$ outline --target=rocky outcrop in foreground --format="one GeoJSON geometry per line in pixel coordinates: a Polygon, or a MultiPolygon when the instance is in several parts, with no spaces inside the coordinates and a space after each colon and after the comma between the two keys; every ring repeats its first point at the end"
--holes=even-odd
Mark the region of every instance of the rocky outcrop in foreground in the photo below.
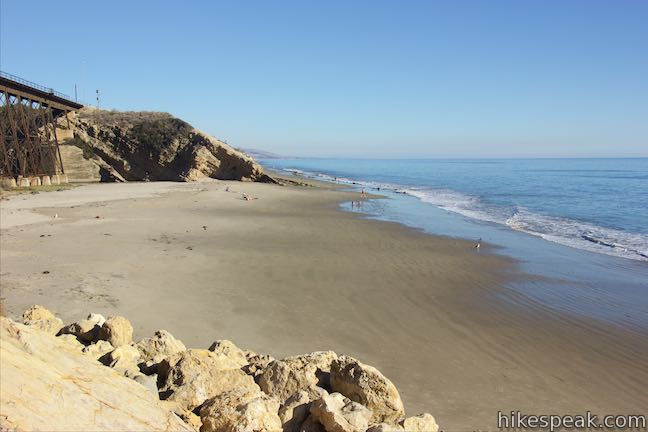
{"type": "Polygon", "coordinates": [[[250,181],[273,182],[263,171],[262,167],[246,154],[233,148],[227,144],[194,128],[189,124],[167,113],[151,112],[126,112],[108,111],[91,108],[85,108],[69,117],[69,126],[67,119],[61,119],[58,126],[63,140],[62,153],[66,170],[73,181],[77,172],[80,180],[100,179],[106,181],[194,181],[207,178],[250,181]]]}
{"type": "Polygon", "coordinates": [[[117,316],[106,319],[98,314],[91,314],[85,319],[66,325],[51,312],[40,306],[34,306],[23,314],[23,325],[0,317],[0,376],[0,430],[150,430],[220,432],[363,432],[414,431],[437,432],[439,428],[430,413],[406,418],[400,395],[393,383],[377,370],[351,357],[328,351],[277,359],[245,350],[226,340],[215,341],[208,349],[189,349],[165,330],[159,330],[152,336],[137,342],[132,340],[133,328],[127,319],[117,316]]]}

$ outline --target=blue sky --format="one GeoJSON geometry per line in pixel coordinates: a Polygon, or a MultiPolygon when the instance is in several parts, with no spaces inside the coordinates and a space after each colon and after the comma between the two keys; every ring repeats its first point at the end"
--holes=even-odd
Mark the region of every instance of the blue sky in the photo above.
{"type": "Polygon", "coordinates": [[[394,157],[638,156],[648,156],[648,6],[647,0],[494,1],[204,1],[64,1],[0,0],[0,69],[73,95],[75,82],[85,100],[93,102],[95,88],[101,91],[101,107],[123,110],[149,110],[169,112],[238,147],[258,148],[288,155],[317,156],[394,157]]]}

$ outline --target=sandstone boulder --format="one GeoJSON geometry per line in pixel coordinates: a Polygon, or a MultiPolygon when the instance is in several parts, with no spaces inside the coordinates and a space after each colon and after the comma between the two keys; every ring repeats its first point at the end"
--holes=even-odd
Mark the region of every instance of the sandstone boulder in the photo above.
{"type": "Polygon", "coordinates": [[[372,423],[398,423],[404,416],[404,408],[399,394],[394,384],[383,375],[375,368],[364,364],[349,356],[341,356],[332,362],[331,369],[331,387],[333,391],[338,392],[370,409],[373,413],[372,423]]]}
{"type": "Polygon", "coordinates": [[[133,430],[158,430],[191,431],[189,427],[172,413],[161,406],[159,401],[140,385],[93,360],[80,354],[78,348],[73,348],[65,341],[32,328],[11,321],[0,317],[0,405],[2,409],[0,430],[118,431],[133,430]]]}
{"type": "Polygon", "coordinates": [[[352,401],[339,393],[334,393],[325,396],[312,402],[310,412],[314,419],[323,425],[327,432],[364,432],[368,427],[372,414],[370,410],[358,403],[352,401]]]}
{"type": "Polygon", "coordinates": [[[133,372],[132,370],[128,370],[124,372],[124,376],[128,377],[141,385],[158,398],[157,379],[157,375],[145,375],[139,372],[133,372]]]}
{"type": "Polygon", "coordinates": [[[179,412],[174,412],[178,417],[191,427],[194,431],[199,432],[202,426],[202,422],[199,416],[188,410],[186,410],[179,412]]]}
{"type": "Polygon", "coordinates": [[[326,432],[325,427],[310,414],[307,418],[299,428],[298,431],[301,432],[326,432]]]}
{"type": "Polygon", "coordinates": [[[258,378],[258,383],[261,389],[269,395],[275,397],[283,403],[287,398],[301,390],[305,390],[309,388],[314,387],[318,384],[318,379],[316,375],[318,369],[316,364],[307,361],[299,355],[295,357],[289,357],[279,361],[272,361],[258,378]]]}
{"type": "Polygon", "coordinates": [[[243,350],[244,353],[247,360],[248,360],[253,357],[259,356],[259,354],[251,350],[243,350]]]}
{"type": "Polygon", "coordinates": [[[186,346],[179,340],[174,337],[168,332],[164,330],[157,330],[153,337],[144,339],[137,343],[136,346],[140,354],[141,360],[141,369],[148,374],[157,372],[157,364],[164,359],[178,353],[186,350],[186,346]]]}
{"type": "Polygon", "coordinates": [[[257,382],[259,378],[267,368],[269,364],[276,360],[272,356],[268,355],[262,355],[256,354],[250,355],[246,352],[246,359],[248,364],[242,367],[242,370],[249,375],[251,375],[257,382]]]}
{"type": "Polygon", "coordinates": [[[280,408],[278,414],[282,424],[284,432],[298,432],[300,427],[309,415],[310,404],[311,400],[307,391],[301,390],[287,399],[280,408]]]}
{"type": "Polygon", "coordinates": [[[300,369],[304,369],[308,365],[313,365],[316,369],[315,374],[318,380],[317,386],[330,390],[330,375],[331,365],[334,360],[338,358],[337,354],[333,351],[317,351],[307,354],[287,357],[283,359],[284,362],[289,363],[294,367],[300,369]]]}
{"type": "Polygon", "coordinates": [[[48,333],[55,335],[60,331],[63,326],[63,323],[61,319],[56,317],[51,311],[39,305],[34,305],[23,313],[23,322],[24,324],[48,333]]]}
{"type": "MultiPolygon", "coordinates": [[[[402,432],[406,431],[399,425],[396,425],[384,423],[379,423],[381,424],[375,424],[368,428],[366,432],[402,432]]],[[[415,429],[413,429],[412,432],[416,431],[419,432],[415,429]]]]}
{"type": "Polygon", "coordinates": [[[178,353],[160,362],[158,369],[158,386],[161,398],[177,402],[185,409],[192,410],[201,405],[204,401],[227,391],[238,388],[253,391],[259,390],[253,379],[241,370],[237,363],[222,354],[200,349],[189,349],[189,350],[178,353]]]}
{"type": "Polygon", "coordinates": [[[405,430],[406,431],[437,432],[438,432],[439,428],[433,416],[429,413],[426,413],[410,417],[405,419],[402,424],[405,430]]]}
{"type": "Polygon", "coordinates": [[[249,431],[260,432],[282,432],[281,422],[277,413],[279,406],[278,402],[274,399],[259,391],[237,388],[207,400],[199,411],[202,422],[201,432],[245,432],[249,431]]]}
{"type": "Polygon", "coordinates": [[[232,342],[228,340],[216,340],[209,348],[209,350],[215,352],[220,353],[226,356],[238,364],[241,368],[249,363],[246,357],[246,353],[238,347],[232,342]]]}
{"type": "Polygon", "coordinates": [[[161,400],[160,404],[170,411],[171,411],[176,415],[183,421],[193,429],[197,432],[201,429],[202,423],[199,416],[195,414],[191,411],[185,409],[175,402],[166,400],[161,400]]]}
{"type": "Polygon", "coordinates": [[[109,342],[100,340],[95,343],[82,347],[82,353],[87,356],[93,358],[94,360],[98,360],[105,355],[113,350],[114,348],[109,342]]]}
{"type": "Polygon", "coordinates": [[[81,343],[77,338],[77,337],[71,334],[65,334],[57,336],[57,340],[58,340],[65,343],[70,347],[81,352],[84,347],[81,343]]]}
{"type": "Polygon", "coordinates": [[[132,343],[133,328],[130,322],[126,318],[119,316],[108,317],[101,327],[99,338],[103,340],[107,340],[109,342],[116,348],[132,343]]]}
{"type": "Polygon", "coordinates": [[[98,314],[90,314],[86,319],[67,325],[60,330],[59,334],[71,334],[77,337],[82,343],[91,343],[98,340],[101,327],[105,321],[104,317],[98,314]]]}
{"type": "Polygon", "coordinates": [[[305,421],[309,415],[311,402],[328,394],[325,390],[318,387],[314,387],[307,390],[301,390],[289,397],[279,409],[279,414],[283,427],[284,432],[300,432],[305,421]]]}
{"type": "Polygon", "coordinates": [[[132,345],[122,345],[109,352],[99,360],[106,365],[123,373],[127,371],[134,374],[139,372],[138,364],[140,360],[140,354],[137,348],[132,345]]]}

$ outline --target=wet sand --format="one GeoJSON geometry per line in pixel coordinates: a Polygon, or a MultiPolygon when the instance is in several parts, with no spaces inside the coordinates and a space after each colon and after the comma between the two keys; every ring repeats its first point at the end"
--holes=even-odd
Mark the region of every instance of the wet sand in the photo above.
{"type": "Polygon", "coordinates": [[[231,182],[197,184],[149,183],[88,185],[73,190],[17,197],[2,202],[0,280],[8,314],[15,317],[33,303],[45,305],[70,323],[90,312],[125,315],[132,321],[138,339],[162,327],[193,347],[208,347],[213,340],[227,338],[242,347],[281,356],[328,349],[354,356],[378,368],[399,387],[408,416],[425,411],[432,413],[445,431],[496,430],[497,411],[519,410],[529,414],[581,414],[588,410],[598,414],[644,413],[648,402],[648,335],[596,321],[556,312],[506,288],[507,281],[526,277],[516,271],[516,263],[490,253],[496,250],[487,244],[478,251],[469,242],[427,235],[394,223],[367,220],[337,208],[340,202],[358,195],[322,187],[291,187],[231,182]],[[242,191],[259,199],[244,202],[242,191]]]}

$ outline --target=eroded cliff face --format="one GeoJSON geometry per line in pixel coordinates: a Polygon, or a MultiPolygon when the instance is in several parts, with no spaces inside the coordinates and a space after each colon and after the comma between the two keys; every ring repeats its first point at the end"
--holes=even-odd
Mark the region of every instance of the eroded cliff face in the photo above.
{"type": "Polygon", "coordinates": [[[149,112],[120,112],[85,108],[70,118],[69,139],[63,143],[76,147],[83,151],[84,158],[97,166],[102,180],[125,181],[196,181],[206,178],[229,180],[273,182],[272,178],[265,174],[262,167],[247,155],[233,148],[225,143],[194,128],[189,124],[167,113],[149,112]]]}

